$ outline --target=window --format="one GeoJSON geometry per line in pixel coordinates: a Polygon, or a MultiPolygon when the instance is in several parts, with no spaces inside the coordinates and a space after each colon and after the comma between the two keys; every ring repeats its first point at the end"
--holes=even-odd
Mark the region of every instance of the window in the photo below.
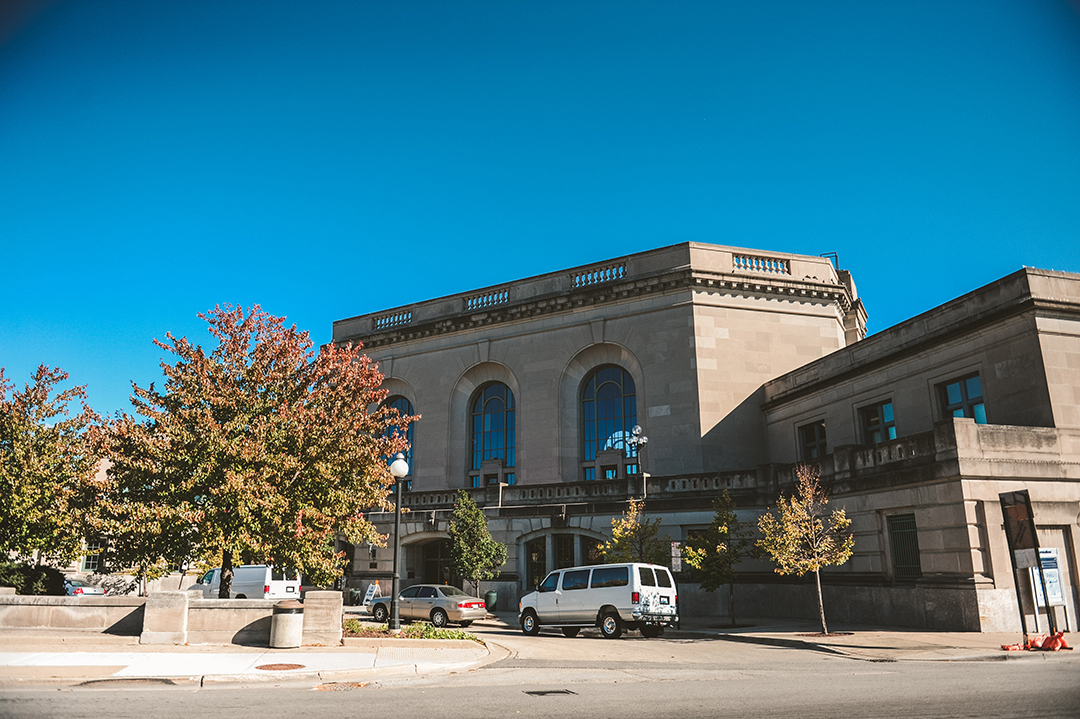
{"type": "Polygon", "coordinates": [[[554,572],[547,576],[543,582],[538,588],[538,592],[549,592],[554,591],[557,587],[560,574],[559,572],[554,572]]]}
{"type": "Polygon", "coordinates": [[[977,373],[970,376],[955,380],[939,385],[939,391],[944,416],[963,417],[972,418],[979,424],[987,424],[980,377],[977,373]]]}
{"type": "Polygon", "coordinates": [[[554,538],[555,568],[560,568],[571,567],[575,565],[574,554],[574,547],[575,537],[571,534],[556,534],[554,538]]]}
{"type": "MultiPolygon", "coordinates": [[[[626,442],[637,422],[636,411],[636,386],[630,374],[620,367],[606,366],[598,369],[588,376],[583,386],[581,399],[582,435],[582,462],[596,462],[598,452],[619,449],[623,450],[626,458],[636,458],[638,449],[626,442]]],[[[589,481],[596,478],[596,467],[585,467],[584,478],[589,481]]],[[[613,468],[603,467],[603,477],[610,479],[613,468]]]]}
{"type": "Polygon", "coordinates": [[[435,598],[437,595],[436,588],[428,586],[426,587],[421,587],[417,594],[417,598],[435,598]]]}
{"type": "Polygon", "coordinates": [[[400,598],[415,598],[420,590],[420,586],[413,586],[402,590],[398,593],[400,598]]]}
{"type": "Polygon", "coordinates": [[[803,460],[819,459],[827,454],[827,447],[826,432],[824,419],[811,424],[805,425],[798,428],[801,456],[803,460]]]}
{"type": "Polygon", "coordinates": [[[482,462],[495,459],[501,459],[506,467],[515,467],[515,406],[513,394],[507,386],[499,383],[491,383],[482,388],[475,397],[472,407],[472,470],[480,470],[482,462]]]}
{"type": "Polygon", "coordinates": [[[647,567],[639,567],[639,573],[640,581],[642,586],[656,586],[656,579],[653,570],[647,567]]]}
{"type": "Polygon", "coordinates": [[[657,569],[656,574],[658,586],[667,588],[671,588],[673,585],[670,574],[665,570],[661,569],[657,569]]]}
{"type": "Polygon", "coordinates": [[[888,401],[860,409],[859,413],[863,431],[864,441],[868,444],[876,444],[897,438],[892,403],[888,401]]]}
{"type": "Polygon", "coordinates": [[[87,553],[83,558],[82,565],[82,572],[87,573],[100,573],[104,572],[105,564],[105,556],[106,542],[101,538],[87,541],[86,549],[87,553]]]}
{"type": "Polygon", "coordinates": [[[913,582],[921,576],[921,566],[915,515],[913,513],[888,516],[887,521],[894,577],[897,582],[913,582]]]}
{"type": "MultiPolygon", "coordinates": [[[[414,415],[412,403],[406,398],[402,396],[394,396],[389,398],[385,401],[384,406],[397,410],[401,416],[410,416],[414,415]]],[[[414,432],[414,423],[409,423],[405,433],[406,439],[409,445],[408,449],[405,452],[405,459],[409,466],[409,475],[413,474],[413,454],[414,432]]],[[[386,436],[393,436],[395,432],[401,432],[397,427],[388,427],[385,432],[386,436]]],[[[411,481],[402,486],[411,489],[411,481]]],[[[392,461],[392,457],[387,459],[392,461]]]]}
{"type": "Polygon", "coordinates": [[[564,573],[562,587],[565,590],[569,590],[584,589],[588,588],[589,580],[590,570],[577,570],[564,573]]]}
{"type": "Polygon", "coordinates": [[[595,588],[623,586],[629,585],[629,576],[628,567],[623,566],[621,567],[609,567],[597,568],[593,570],[591,587],[595,588]]]}

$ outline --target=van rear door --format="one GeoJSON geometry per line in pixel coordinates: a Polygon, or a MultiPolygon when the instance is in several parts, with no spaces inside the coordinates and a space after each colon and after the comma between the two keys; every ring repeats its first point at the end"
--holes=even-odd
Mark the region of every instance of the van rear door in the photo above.
{"type": "Polygon", "coordinates": [[[277,599],[282,598],[291,598],[298,599],[300,595],[300,585],[299,574],[294,570],[270,566],[269,579],[267,583],[269,590],[265,597],[277,599]]]}

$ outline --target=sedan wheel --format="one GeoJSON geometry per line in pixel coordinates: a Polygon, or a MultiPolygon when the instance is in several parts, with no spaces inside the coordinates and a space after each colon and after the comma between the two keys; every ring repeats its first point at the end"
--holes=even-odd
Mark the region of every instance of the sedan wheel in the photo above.
{"type": "Polygon", "coordinates": [[[373,616],[375,620],[380,623],[388,621],[388,612],[385,605],[380,603],[375,605],[372,611],[373,616]]]}
{"type": "Polygon", "coordinates": [[[445,627],[448,623],[448,616],[444,610],[436,608],[431,612],[431,624],[437,628],[445,627]]]}

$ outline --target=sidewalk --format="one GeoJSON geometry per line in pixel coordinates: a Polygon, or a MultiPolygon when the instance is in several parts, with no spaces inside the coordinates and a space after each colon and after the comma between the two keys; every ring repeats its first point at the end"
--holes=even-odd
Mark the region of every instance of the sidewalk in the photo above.
{"type": "MultiPolygon", "coordinates": [[[[140,646],[137,637],[73,631],[0,629],[0,687],[53,685],[108,686],[143,684],[202,686],[227,683],[298,683],[367,682],[382,679],[467,671],[505,658],[509,651],[490,641],[485,645],[466,640],[346,639],[344,646],[283,649],[230,645],[140,646]]],[[[829,653],[867,661],[958,661],[1047,660],[1080,661],[1080,651],[1045,652],[1005,652],[1000,645],[1021,641],[1019,632],[991,634],[923,631],[830,623],[830,637],[815,636],[819,628],[813,621],[766,618],[740,618],[738,627],[730,628],[726,617],[686,618],[679,629],[668,630],[664,636],[677,639],[704,639],[739,642],[797,650],[829,653]]],[[[516,613],[499,612],[469,629],[482,637],[518,632],[516,613]]],[[[1080,644],[1080,636],[1069,634],[1070,642],[1080,644]]]]}
{"type": "Polygon", "coordinates": [[[223,683],[365,682],[383,679],[464,671],[503,657],[504,651],[465,640],[372,639],[346,638],[344,646],[330,647],[307,646],[291,650],[231,645],[140,645],[138,637],[107,635],[96,632],[0,629],[0,687],[53,685],[72,686],[147,684],[202,686],[223,683]]]}
{"type": "MultiPolygon", "coordinates": [[[[797,620],[770,618],[738,618],[738,628],[728,627],[728,617],[692,618],[683,621],[680,629],[665,633],[671,636],[705,634],[724,640],[832,653],[869,661],[992,661],[1026,659],[1037,659],[1047,655],[1041,652],[1005,652],[1000,646],[1023,641],[1022,633],[940,632],[900,628],[887,628],[829,622],[830,636],[817,636],[821,626],[812,620],[797,620]]],[[[1058,652],[1068,656],[1074,652],[1058,652]]],[[[1066,635],[1067,639],[1076,635],[1066,635]]]]}

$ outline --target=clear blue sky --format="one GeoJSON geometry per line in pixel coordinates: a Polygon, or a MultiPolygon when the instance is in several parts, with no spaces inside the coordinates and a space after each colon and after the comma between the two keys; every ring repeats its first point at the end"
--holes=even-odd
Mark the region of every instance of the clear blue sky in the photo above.
{"type": "Polygon", "coordinates": [[[853,2],[164,2],[7,2],[0,14],[0,364],[21,384],[39,362],[63,367],[89,389],[91,406],[106,414],[128,406],[129,383],[159,380],[161,352],[150,341],[168,331],[209,342],[198,313],[219,303],[260,304],[327,342],[333,320],[677,242],[700,241],[810,254],[834,251],[854,274],[875,332],[1026,265],[1080,272],[1080,5],[1062,0],[853,2]]]}

